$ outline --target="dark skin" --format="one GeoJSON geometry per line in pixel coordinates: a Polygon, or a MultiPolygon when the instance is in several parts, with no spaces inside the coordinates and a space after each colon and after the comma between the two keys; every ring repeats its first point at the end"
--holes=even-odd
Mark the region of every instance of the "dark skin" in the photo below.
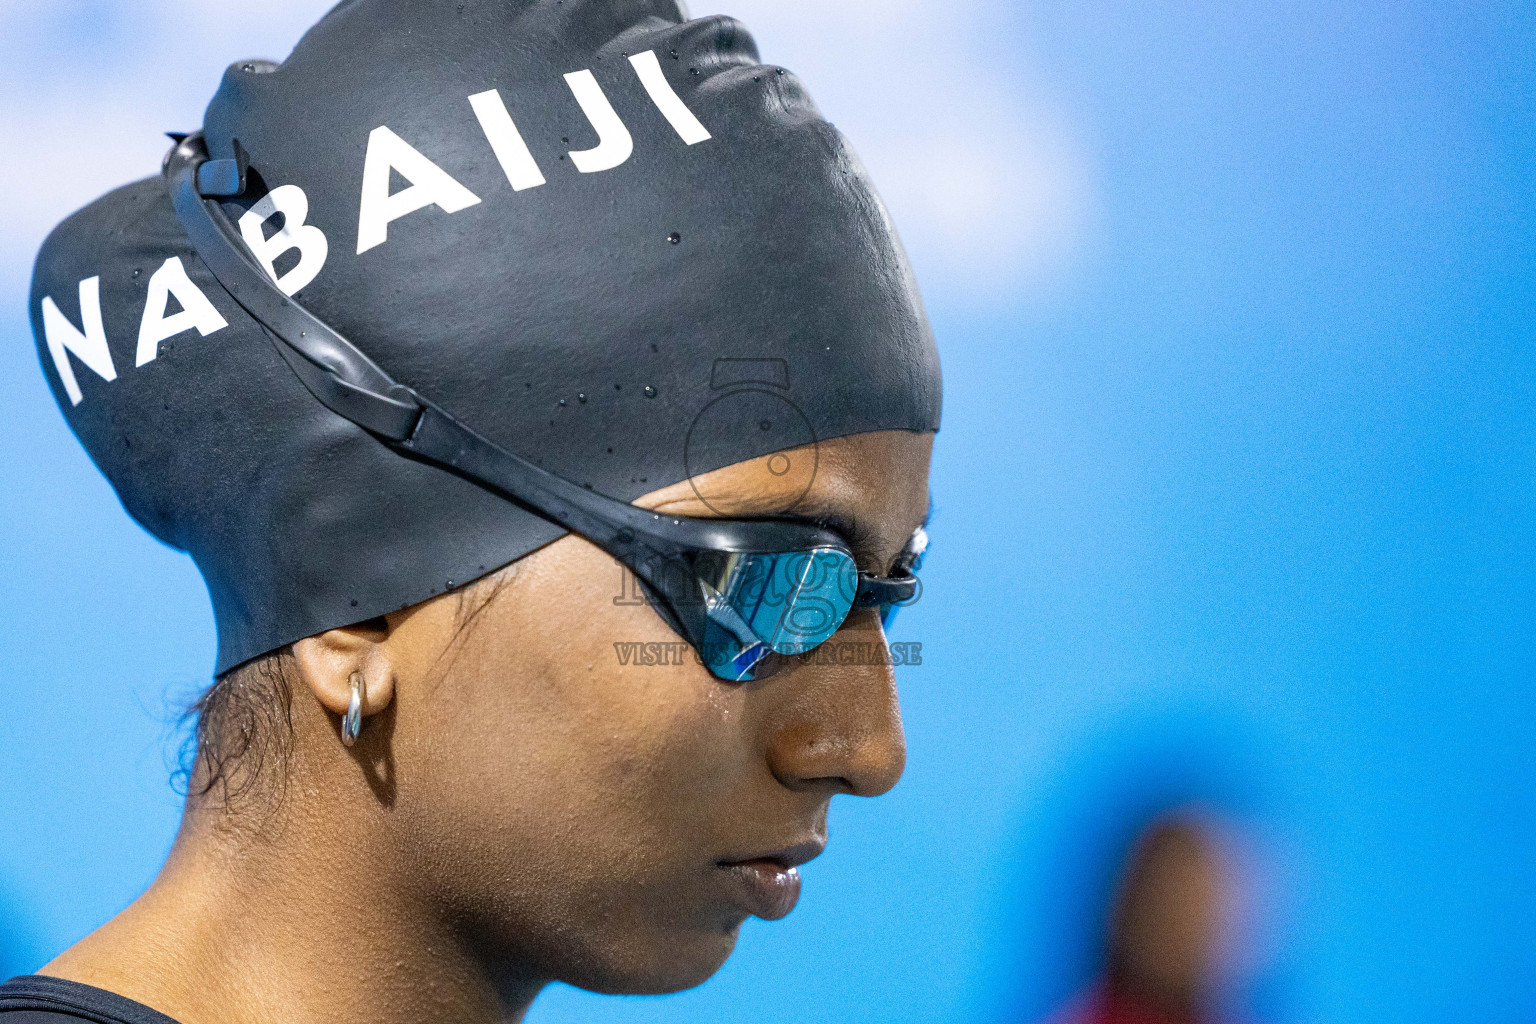
{"type": "MultiPolygon", "coordinates": [[[[291,664],[293,737],[285,787],[238,810],[210,795],[190,801],[168,863],[150,889],[122,914],[48,965],[43,972],[119,992],[187,1024],[518,1022],[542,987],[555,979],[600,992],[657,993],[697,986],[723,965],[751,908],[729,864],[766,858],[783,868],[815,855],[826,844],[828,804],[836,794],[880,795],[897,783],[906,754],[892,669],[790,660],[772,678],[749,684],[722,683],[699,665],[622,665],[614,642],[678,640],[650,608],[619,603],[620,574],[611,557],[579,537],[565,537],[473,586],[364,626],[334,630],[296,643],[291,664]],[[359,672],[367,693],[362,737],[350,750],[339,741],[339,721],[359,672]]],[[[760,458],[655,492],[637,505],[695,516],[793,513],[846,524],[861,568],[883,573],[926,515],[932,434],[877,432],[820,443],[808,491],[805,451],[787,452],[796,470],[760,458]]],[[[856,610],[834,641],[879,638],[877,614],[856,610]]]]}

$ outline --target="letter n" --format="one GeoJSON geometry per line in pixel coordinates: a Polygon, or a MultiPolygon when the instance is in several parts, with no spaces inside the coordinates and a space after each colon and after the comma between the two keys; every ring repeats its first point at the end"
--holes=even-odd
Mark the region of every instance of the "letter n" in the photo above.
{"type": "Polygon", "coordinates": [[[46,343],[61,381],[73,405],[77,406],[83,398],[67,353],[71,353],[104,380],[113,382],[117,376],[105,335],[100,303],[100,277],[96,276],[80,281],[78,289],[83,331],[75,327],[64,315],[50,296],[44,298],[41,303],[46,343]]]}

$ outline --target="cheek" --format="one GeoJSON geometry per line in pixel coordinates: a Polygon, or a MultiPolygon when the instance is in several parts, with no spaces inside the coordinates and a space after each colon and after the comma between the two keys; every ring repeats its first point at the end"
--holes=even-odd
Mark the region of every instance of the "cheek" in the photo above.
{"type": "Polygon", "coordinates": [[[515,737],[516,770],[503,754],[482,766],[489,775],[500,765],[507,791],[556,793],[574,809],[609,803],[618,811],[647,818],[677,813],[709,792],[708,780],[723,779],[743,752],[735,728],[741,717],[731,706],[740,696],[723,688],[693,659],[692,652],[647,606],[634,604],[612,559],[585,543],[567,540],[541,552],[473,637],[463,656],[463,701],[485,710],[486,721],[498,734],[515,737]]]}
{"type": "Polygon", "coordinates": [[[681,644],[651,609],[629,603],[617,565],[591,546],[567,538],[526,559],[512,583],[480,616],[449,668],[411,693],[401,687],[399,718],[415,727],[409,752],[400,751],[401,811],[428,845],[427,858],[455,890],[454,902],[485,905],[521,934],[602,922],[602,931],[635,943],[636,933],[690,911],[689,885],[709,875],[729,808],[766,769],[744,723],[742,690],[723,687],[687,654],[682,664],[623,665],[614,644],[681,644]]]}

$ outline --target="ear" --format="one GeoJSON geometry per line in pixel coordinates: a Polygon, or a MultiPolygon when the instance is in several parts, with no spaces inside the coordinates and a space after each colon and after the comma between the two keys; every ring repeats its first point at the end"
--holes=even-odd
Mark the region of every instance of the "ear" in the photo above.
{"type": "Polygon", "coordinates": [[[333,630],[295,642],[293,649],[294,657],[304,681],[319,702],[330,711],[339,715],[347,711],[351,700],[353,676],[360,676],[364,689],[362,711],[365,716],[376,714],[388,706],[392,699],[396,673],[389,651],[390,626],[383,618],[352,626],[333,630]]]}

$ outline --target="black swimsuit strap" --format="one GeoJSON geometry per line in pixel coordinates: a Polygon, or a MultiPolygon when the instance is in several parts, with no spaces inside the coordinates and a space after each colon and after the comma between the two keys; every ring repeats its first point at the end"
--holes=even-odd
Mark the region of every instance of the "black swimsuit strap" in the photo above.
{"type": "Polygon", "coordinates": [[[101,1024],[178,1024],[173,1019],[150,1008],[114,993],[75,982],[46,976],[22,976],[0,985],[0,1016],[21,1012],[23,1021],[66,1020],[83,1020],[101,1024]]]}

